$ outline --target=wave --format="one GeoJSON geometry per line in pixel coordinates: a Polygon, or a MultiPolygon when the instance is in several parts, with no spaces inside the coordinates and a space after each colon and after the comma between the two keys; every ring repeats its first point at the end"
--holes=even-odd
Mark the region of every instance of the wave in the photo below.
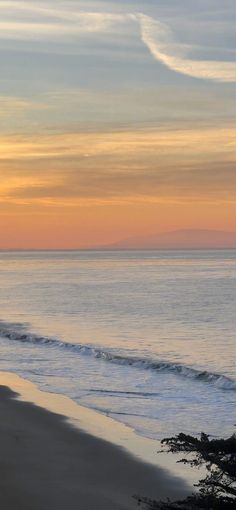
{"type": "Polygon", "coordinates": [[[56,338],[50,337],[42,336],[28,332],[25,324],[11,323],[0,321],[0,336],[10,340],[24,343],[39,344],[46,345],[63,349],[68,349],[83,355],[88,355],[100,360],[111,363],[149,370],[157,372],[169,372],[194,380],[212,384],[223,390],[227,390],[236,391],[236,381],[222,374],[197,369],[183,364],[166,361],[160,361],[147,358],[143,358],[119,355],[102,349],[87,345],[64,342],[56,338]]]}

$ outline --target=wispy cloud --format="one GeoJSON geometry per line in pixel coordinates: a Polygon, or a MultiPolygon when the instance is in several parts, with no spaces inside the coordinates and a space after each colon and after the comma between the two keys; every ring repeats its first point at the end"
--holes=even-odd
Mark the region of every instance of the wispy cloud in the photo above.
{"type": "MultiPolygon", "coordinates": [[[[5,118],[23,114],[28,111],[34,109],[41,108],[43,107],[42,106],[27,99],[19,97],[1,96],[0,94],[0,118],[5,118]]],[[[46,107],[44,106],[43,106],[44,109],[46,107]]]]}
{"type": "Polygon", "coordinates": [[[221,82],[236,82],[236,62],[211,60],[196,60],[188,58],[188,54],[193,48],[175,40],[168,25],[159,20],[144,14],[128,13],[90,12],[79,9],[80,4],[63,2],[55,3],[55,1],[41,2],[9,1],[0,1],[0,12],[1,16],[0,27],[0,39],[26,41],[59,42],[73,43],[83,36],[106,34],[112,36],[116,33],[124,36],[124,25],[130,26],[135,24],[140,26],[142,40],[156,60],[160,62],[173,71],[190,77],[221,82]]]}
{"type": "Polygon", "coordinates": [[[236,62],[213,61],[207,60],[203,61],[188,59],[185,55],[187,46],[176,43],[168,26],[163,23],[148,16],[141,14],[139,16],[141,27],[142,40],[145,43],[156,60],[160,61],[170,69],[179,73],[196,78],[211,80],[222,82],[236,82],[236,62]]]}
{"type": "Polygon", "coordinates": [[[3,39],[37,40],[47,38],[48,41],[56,40],[61,41],[66,38],[74,39],[73,37],[86,34],[113,32],[116,25],[132,19],[129,14],[117,14],[101,12],[90,12],[80,11],[79,8],[69,8],[65,5],[62,9],[63,4],[58,5],[53,2],[33,4],[26,2],[17,2],[9,0],[8,2],[0,1],[0,13],[2,14],[0,24],[0,38],[3,39]]]}

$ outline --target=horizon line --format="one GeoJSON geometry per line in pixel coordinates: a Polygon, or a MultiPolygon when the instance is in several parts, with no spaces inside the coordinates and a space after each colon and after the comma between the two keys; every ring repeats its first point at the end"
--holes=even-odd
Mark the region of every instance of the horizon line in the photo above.
{"type": "Polygon", "coordinates": [[[110,248],[106,247],[82,248],[0,248],[0,253],[19,252],[72,252],[97,252],[95,251],[104,252],[125,252],[130,251],[134,252],[137,251],[236,251],[236,246],[232,247],[223,246],[215,247],[203,247],[178,247],[146,248],[142,247],[128,248],[110,248]]]}

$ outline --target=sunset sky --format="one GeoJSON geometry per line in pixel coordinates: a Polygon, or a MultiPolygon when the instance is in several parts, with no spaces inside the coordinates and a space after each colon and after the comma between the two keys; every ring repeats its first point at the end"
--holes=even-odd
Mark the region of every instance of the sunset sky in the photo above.
{"type": "Polygon", "coordinates": [[[0,178],[0,248],[76,248],[112,243],[127,237],[181,229],[210,229],[236,231],[236,30],[236,0],[108,0],[99,1],[62,0],[0,1],[0,178]]]}

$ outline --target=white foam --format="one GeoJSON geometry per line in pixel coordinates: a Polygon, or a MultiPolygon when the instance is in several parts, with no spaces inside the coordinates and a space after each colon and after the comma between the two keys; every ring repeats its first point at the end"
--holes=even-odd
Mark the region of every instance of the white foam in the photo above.
{"type": "Polygon", "coordinates": [[[8,323],[0,320],[0,336],[13,341],[23,342],[27,342],[35,344],[39,344],[70,350],[81,355],[88,355],[100,360],[120,365],[124,365],[145,370],[151,370],[154,372],[170,372],[183,377],[193,380],[214,385],[220,389],[225,390],[236,391],[236,381],[222,374],[202,370],[179,363],[175,363],[163,360],[146,359],[138,357],[125,356],[117,354],[88,345],[74,343],[64,342],[59,339],[51,337],[41,336],[28,332],[23,324],[8,323]]]}

